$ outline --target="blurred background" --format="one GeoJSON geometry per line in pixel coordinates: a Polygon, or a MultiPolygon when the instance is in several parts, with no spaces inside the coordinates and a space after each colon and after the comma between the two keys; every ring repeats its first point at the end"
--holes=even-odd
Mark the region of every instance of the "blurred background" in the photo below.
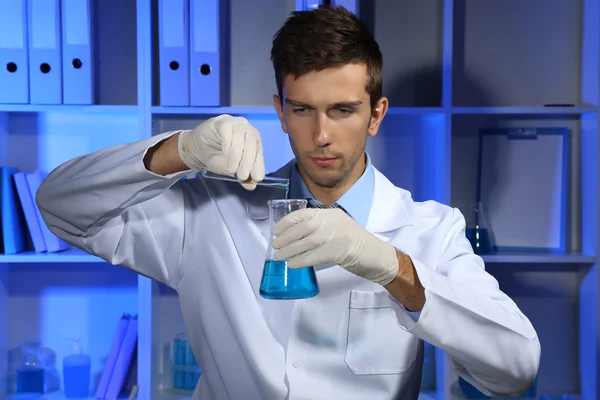
{"type": "MultiPolygon", "coordinates": [[[[276,87],[269,56],[272,36],[293,10],[313,7],[319,2],[295,0],[0,0],[0,195],[2,230],[0,253],[0,398],[129,398],[171,400],[188,398],[202,373],[189,349],[176,293],[162,285],[69,247],[48,233],[31,200],[46,173],[71,158],[114,145],[140,140],[162,132],[193,127],[212,116],[225,113],[247,117],[261,132],[268,172],[276,169],[294,157],[271,104],[276,87]]],[[[377,136],[368,140],[368,150],[376,167],[420,201],[434,200],[460,208],[467,220],[467,236],[501,286],[531,320],[539,335],[543,353],[538,378],[524,398],[598,400],[598,308],[596,255],[598,247],[598,113],[600,37],[600,0],[331,0],[356,12],[372,31],[384,54],[384,93],[392,105],[377,136]]],[[[426,344],[421,398],[443,400],[485,397],[457,377],[444,353],[426,344]]]]}

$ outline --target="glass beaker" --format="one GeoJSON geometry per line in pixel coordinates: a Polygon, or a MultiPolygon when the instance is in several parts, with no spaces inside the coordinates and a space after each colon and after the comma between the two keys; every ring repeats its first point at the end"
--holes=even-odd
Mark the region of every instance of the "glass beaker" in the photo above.
{"type": "Polygon", "coordinates": [[[271,232],[259,291],[261,296],[268,299],[283,300],[289,300],[309,298],[316,296],[319,292],[319,288],[315,272],[313,266],[294,269],[288,268],[286,260],[274,260],[275,251],[271,244],[274,237],[272,230],[280,219],[294,211],[306,208],[308,202],[304,199],[281,199],[281,200],[268,200],[271,232]]]}
{"type": "Polygon", "coordinates": [[[22,394],[38,393],[43,394],[45,386],[45,374],[44,365],[40,356],[40,344],[37,342],[25,342],[21,344],[22,360],[21,364],[17,370],[17,393],[22,394]]]}

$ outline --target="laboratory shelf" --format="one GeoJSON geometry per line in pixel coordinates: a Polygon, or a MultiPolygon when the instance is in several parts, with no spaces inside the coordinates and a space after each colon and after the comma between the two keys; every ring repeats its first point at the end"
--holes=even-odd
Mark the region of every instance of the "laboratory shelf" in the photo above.
{"type": "MultiPolygon", "coordinates": [[[[43,396],[37,395],[31,394],[33,395],[8,395],[5,400],[66,400],[64,392],[60,391],[56,391],[49,393],[43,395],[43,396]]],[[[97,400],[96,396],[90,396],[86,398],[80,398],[77,400],[97,400]]],[[[116,398],[119,400],[125,400],[129,399],[129,396],[123,395],[116,398]]]]}
{"type": "MultiPolygon", "coordinates": [[[[244,115],[259,116],[263,115],[268,116],[277,116],[276,112],[274,108],[270,106],[235,106],[213,107],[180,107],[158,106],[151,107],[153,116],[170,116],[193,115],[217,115],[221,114],[244,115]]],[[[387,114],[394,115],[422,115],[443,113],[444,109],[440,107],[390,107],[387,114]]]]}
{"type": "Polygon", "coordinates": [[[190,400],[190,395],[186,395],[177,393],[172,393],[164,391],[161,391],[155,396],[156,400],[190,400]]]}
{"type": "Polygon", "coordinates": [[[123,113],[134,113],[138,111],[138,107],[134,105],[63,105],[23,104],[0,104],[0,112],[19,113],[49,113],[47,112],[62,113],[106,114],[123,113]]]}
{"type": "Polygon", "coordinates": [[[153,115],[157,116],[182,115],[217,115],[221,114],[242,115],[269,115],[276,116],[275,109],[271,106],[235,106],[213,107],[194,107],[196,106],[184,107],[154,106],[151,108],[153,115]]]}
{"type": "Polygon", "coordinates": [[[597,107],[589,106],[553,106],[551,107],[452,107],[451,111],[452,114],[491,115],[537,115],[560,116],[566,116],[570,115],[575,116],[598,112],[597,107]]]}
{"type": "MultiPolygon", "coordinates": [[[[543,346],[539,393],[579,393],[582,400],[600,399],[600,388],[593,373],[600,365],[597,344],[600,327],[597,256],[600,245],[600,221],[596,213],[600,205],[600,146],[598,121],[600,117],[598,45],[600,38],[600,0],[546,0],[547,7],[538,9],[535,2],[504,1],[472,2],[465,0],[384,0],[376,1],[346,1],[375,35],[385,58],[384,93],[391,103],[378,135],[369,139],[367,149],[378,169],[396,185],[408,190],[416,201],[433,200],[453,206],[475,197],[479,129],[506,126],[566,127],[571,130],[569,175],[574,183],[568,192],[568,218],[579,218],[562,234],[576,240],[571,253],[506,252],[481,255],[488,271],[497,279],[501,289],[515,301],[535,326],[543,346]]],[[[159,0],[104,0],[94,2],[97,72],[94,76],[95,105],[0,104],[0,166],[14,166],[24,171],[51,170],[66,161],[103,148],[144,139],[165,131],[193,128],[203,120],[223,113],[248,117],[262,134],[266,168],[271,171],[287,162],[293,155],[271,102],[276,89],[269,52],[273,35],[299,1],[227,0],[228,24],[224,24],[223,93],[221,105],[202,107],[162,106],[160,93],[159,0]]],[[[26,252],[0,256],[0,364],[0,399],[15,399],[6,388],[8,350],[28,335],[43,339],[44,331],[56,326],[90,325],[89,339],[113,334],[113,320],[124,312],[139,314],[137,379],[139,400],[188,400],[189,394],[168,392],[163,381],[161,351],[185,326],[176,292],[140,274],[120,268],[103,268],[106,261],[75,248],[57,253],[26,252]],[[31,327],[24,333],[16,325],[21,314],[29,317],[31,327]],[[78,316],[54,311],[71,307],[78,316]]],[[[421,392],[419,400],[451,400],[457,398],[455,369],[445,353],[436,347],[436,392],[421,392]]],[[[50,400],[64,400],[64,393],[54,392],[40,398],[50,400]]]]}
{"type": "Polygon", "coordinates": [[[441,107],[389,107],[387,114],[390,115],[422,115],[437,114],[444,113],[445,110],[441,107]]]}
{"type": "Polygon", "coordinates": [[[60,252],[52,253],[36,253],[32,251],[15,254],[0,254],[0,264],[5,263],[101,263],[106,261],[98,257],[94,256],[75,248],[74,248],[60,252]]]}
{"type": "Polygon", "coordinates": [[[485,263],[490,264],[494,263],[519,264],[569,264],[590,265],[594,264],[596,260],[595,256],[578,253],[559,253],[555,254],[549,253],[497,253],[493,254],[486,254],[481,256],[485,263]]]}

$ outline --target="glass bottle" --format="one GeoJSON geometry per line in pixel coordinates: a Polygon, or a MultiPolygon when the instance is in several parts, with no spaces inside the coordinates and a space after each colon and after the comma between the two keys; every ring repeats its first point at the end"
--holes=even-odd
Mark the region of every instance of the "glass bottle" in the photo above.
{"type": "Polygon", "coordinates": [[[37,342],[25,342],[21,344],[22,360],[20,367],[17,370],[17,393],[22,394],[26,394],[37,393],[44,394],[45,376],[44,365],[40,356],[40,344],[37,342]]]}
{"type": "Polygon", "coordinates": [[[268,200],[271,232],[263,272],[260,288],[260,292],[261,296],[268,299],[287,300],[308,298],[316,296],[319,292],[319,288],[315,272],[313,266],[294,269],[287,268],[287,260],[274,260],[275,251],[272,246],[273,235],[272,230],[280,219],[294,211],[306,208],[307,204],[307,200],[303,199],[268,200]]]}
{"type": "Polygon", "coordinates": [[[88,397],[90,388],[91,370],[91,357],[83,352],[80,337],[75,337],[72,343],[72,354],[67,356],[63,360],[63,368],[64,390],[66,399],[80,399],[88,397]]]}
{"type": "Polygon", "coordinates": [[[467,221],[466,237],[471,243],[475,254],[487,254],[492,253],[494,246],[492,236],[484,210],[482,202],[477,202],[470,205],[469,209],[469,213],[467,216],[467,221]]]}

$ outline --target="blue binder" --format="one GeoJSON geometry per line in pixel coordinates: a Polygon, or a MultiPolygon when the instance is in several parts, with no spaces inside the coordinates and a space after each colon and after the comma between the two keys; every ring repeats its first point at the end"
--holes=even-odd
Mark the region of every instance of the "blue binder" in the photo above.
{"type": "Polygon", "coordinates": [[[35,201],[36,195],[43,180],[46,178],[47,174],[39,170],[28,172],[25,175],[26,180],[33,203],[34,211],[36,214],[40,229],[46,248],[47,252],[58,252],[69,249],[70,245],[50,231],[50,230],[46,224],[35,201]]]}
{"type": "Polygon", "coordinates": [[[13,175],[13,179],[24,215],[30,238],[35,252],[38,253],[46,252],[47,248],[41,228],[36,209],[37,207],[30,191],[26,176],[27,172],[18,172],[13,175]]]}
{"type": "Polygon", "coordinates": [[[190,0],[190,105],[195,106],[221,106],[221,96],[220,27],[220,7],[219,0],[190,0]]]}
{"type": "Polygon", "coordinates": [[[190,105],[189,38],[189,4],[187,0],[159,0],[159,46],[160,104],[164,106],[186,106],[190,105]]]}
{"type": "Polygon", "coordinates": [[[93,104],[93,69],[92,46],[93,42],[91,25],[92,21],[91,14],[90,0],[62,0],[61,26],[62,30],[62,60],[63,82],[63,103],[88,105],[93,104]]]}
{"type": "Polygon", "coordinates": [[[27,20],[27,8],[26,0],[0,0],[0,103],[13,103],[24,104],[29,103],[29,75],[27,20]]]}
{"type": "Polygon", "coordinates": [[[4,254],[14,254],[22,252],[26,249],[26,238],[27,228],[22,209],[20,205],[18,196],[15,184],[13,180],[14,174],[18,172],[18,168],[4,167],[0,167],[0,213],[1,227],[4,249],[4,254]]]}
{"type": "Polygon", "coordinates": [[[27,9],[28,7],[29,59],[30,103],[35,104],[62,104],[62,70],[61,47],[60,5],[59,0],[28,0],[27,9]]]}

